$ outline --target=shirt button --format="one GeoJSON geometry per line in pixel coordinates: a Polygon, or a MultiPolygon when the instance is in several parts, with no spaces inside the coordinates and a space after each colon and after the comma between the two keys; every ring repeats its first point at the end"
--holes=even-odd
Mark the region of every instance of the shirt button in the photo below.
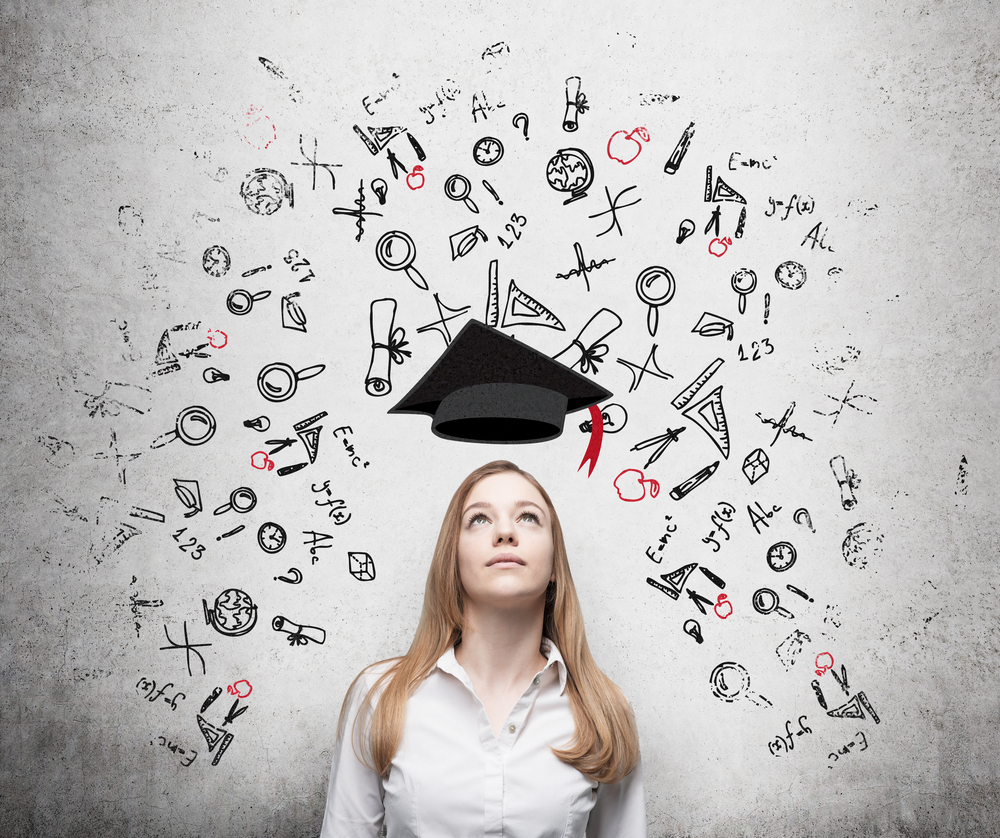
{"type": "Polygon", "coordinates": [[[536,686],[539,685],[540,681],[539,677],[536,676],[533,680],[533,684],[536,686]]]}
{"type": "Polygon", "coordinates": [[[516,730],[516,725],[512,724],[511,724],[508,729],[510,733],[514,733],[516,730]]]}

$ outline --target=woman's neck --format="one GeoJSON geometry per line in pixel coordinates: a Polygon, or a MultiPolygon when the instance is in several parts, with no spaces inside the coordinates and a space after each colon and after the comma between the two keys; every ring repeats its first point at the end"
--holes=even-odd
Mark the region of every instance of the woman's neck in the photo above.
{"type": "Polygon", "coordinates": [[[489,610],[473,608],[467,603],[462,638],[455,651],[456,659],[469,675],[478,692],[506,693],[513,689],[522,688],[545,664],[546,660],[540,651],[543,626],[544,606],[527,611],[489,610]]]}

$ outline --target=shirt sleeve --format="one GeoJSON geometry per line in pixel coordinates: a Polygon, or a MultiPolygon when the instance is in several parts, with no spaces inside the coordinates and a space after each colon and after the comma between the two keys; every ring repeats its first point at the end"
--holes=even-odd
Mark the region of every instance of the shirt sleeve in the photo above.
{"type": "Polygon", "coordinates": [[[647,824],[641,762],[641,758],[632,772],[614,784],[599,784],[596,801],[590,815],[586,831],[586,838],[647,838],[647,824]]]}
{"type": "Polygon", "coordinates": [[[342,838],[346,836],[361,838],[376,838],[380,835],[384,817],[383,790],[382,782],[377,772],[363,763],[356,755],[355,750],[361,754],[360,735],[362,725],[352,734],[362,698],[372,682],[368,677],[359,679],[355,686],[348,707],[343,737],[338,739],[335,745],[324,817],[320,838],[342,838]]]}

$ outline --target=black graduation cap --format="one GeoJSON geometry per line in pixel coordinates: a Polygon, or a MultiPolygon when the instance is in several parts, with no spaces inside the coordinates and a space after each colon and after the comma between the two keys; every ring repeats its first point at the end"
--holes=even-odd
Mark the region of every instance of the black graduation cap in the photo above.
{"type": "Polygon", "coordinates": [[[468,442],[519,443],[541,442],[558,437],[562,432],[566,414],[589,407],[612,396],[611,392],[544,354],[477,320],[469,320],[435,363],[405,397],[390,409],[388,413],[424,413],[433,417],[431,432],[442,438],[468,442]]]}

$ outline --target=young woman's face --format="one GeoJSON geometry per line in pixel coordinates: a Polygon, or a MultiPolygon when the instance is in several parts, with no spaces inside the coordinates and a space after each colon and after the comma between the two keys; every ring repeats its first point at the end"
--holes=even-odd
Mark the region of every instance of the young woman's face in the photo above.
{"type": "Polygon", "coordinates": [[[544,597],[547,584],[554,579],[553,564],[554,548],[549,510],[541,495],[531,482],[515,472],[503,472],[484,478],[474,486],[465,504],[458,546],[458,563],[460,576],[467,598],[478,605],[502,607],[521,604],[544,597]]]}

